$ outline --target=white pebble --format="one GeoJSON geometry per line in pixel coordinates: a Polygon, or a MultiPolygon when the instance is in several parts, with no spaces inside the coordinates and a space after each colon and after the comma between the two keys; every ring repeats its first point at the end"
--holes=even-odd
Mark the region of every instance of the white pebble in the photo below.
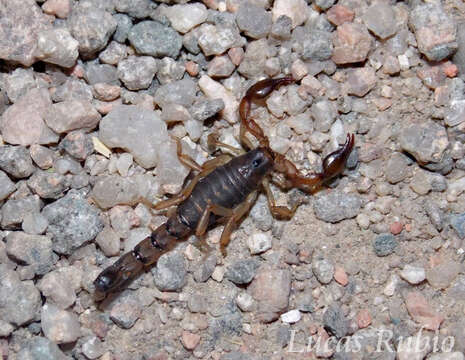
{"type": "Polygon", "coordinates": [[[395,292],[398,282],[399,284],[400,278],[395,274],[393,274],[389,279],[383,291],[384,295],[389,296],[393,296],[395,292]]]}
{"type": "Polygon", "coordinates": [[[252,311],[254,303],[254,300],[251,295],[245,292],[239,294],[236,298],[236,302],[238,306],[241,310],[245,312],[252,311]]]}
{"type": "Polygon", "coordinates": [[[301,318],[301,314],[299,310],[293,309],[295,310],[291,310],[285,313],[280,316],[282,322],[287,323],[294,323],[298,322],[301,318]]]}
{"type": "Polygon", "coordinates": [[[400,276],[405,280],[411,284],[418,284],[425,280],[426,276],[425,269],[421,267],[418,267],[409,265],[405,265],[403,270],[400,272],[400,276]]]}
{"type": "Polygon", "coordinates": [[[247,239],[247,244],[252,255],[263,253],[271,248],[271,239],[268,233],[255,233],[247,239]]]}

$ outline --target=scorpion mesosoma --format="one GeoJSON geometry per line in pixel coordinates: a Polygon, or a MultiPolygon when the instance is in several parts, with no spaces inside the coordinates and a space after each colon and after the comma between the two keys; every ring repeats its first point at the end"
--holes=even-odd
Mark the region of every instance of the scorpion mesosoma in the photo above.
{"type": "MultiPolygon", "coordinates": [[[[294,165],[282,155],[271,150],[268,139],[255,121],[249,117],[252,103],[265,98],[277,87],[295,82],[290,76],[273,79],[265,79],[250,87],[240,103],[239,112],[241,122],[240,141],[250,150],[233,158],[226,154],[220,155],[212,160],[206,162],[201,166],[188,156],[182,154],[179,140],[177,150],[179,159],[185,165],[199,172],[179,195],[159,203],[153,207],[159,210],[177,205],[176,210],[171,214],[166,222],[160,226],[148,237],[143,240],[131,251],[123,255],[112,265],[103,270],[94,282],[96,293],[103,297],[110,292],[116,291],[136,276],[145,268],[157,262],[161,255],[173,249],[179,241],[184,240],[193,233],[201,237],[206,230],[222,220],[225,224],[220,241],[220,247],[223,255],[231,234],[237,223],[248,211],[253,204],[261,185],[264,188],[272,215],[281,218],[290,218],[296,210],[298,204],[290,208],[276,205],[270,187],[269,176],[273,170],[284,175],[285,181],[281,186],[294,187],[309,192],[342,172],[354,145],[354,135],[347,134],[347,140],[343,146],[326,156],[323,162],[323,172],[304,177],[294,165]],[[249,132],[260,144],[254,150],[251,140],[245,136],[249,132]]],[[[208,142],[231,149],[230,145],[219,143],[213,136],[208,142]]]]}

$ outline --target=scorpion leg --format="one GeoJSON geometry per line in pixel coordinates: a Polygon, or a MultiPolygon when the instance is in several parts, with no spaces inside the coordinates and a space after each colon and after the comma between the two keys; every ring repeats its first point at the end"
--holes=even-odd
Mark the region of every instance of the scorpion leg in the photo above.
{"type": "Polygon", "coordinates": [[[213,150],[220,147],[230,150],[231,152],[237,156],[242,154],[246,152],[242,149],[238,148],[236,148],[230,145],[219,141],[218,139],[218,135],[212,133],[208,135],[207,139],[208,147],[212,150],[213,150]]]}
{"type": "Polygon", "coordinates": [[[293,186],[305,191],[311,192],[328,180],[342,173],[344,169],[347,159],[353,149],[354,143],[354,134],[347,134],[347,138],[345,144],[337,150],[327,155],[323,161],[323,171],[320,173],[314,174],[307,177],[303,176],[295,166],[295,165],[280,154],[275,154],[275,163],[274,167],[276,171],[283,173],[289,179],[293,186]]]}
{"type": "Polygon", "coordinates": [[[252,102],[266,98],[274,90],[280,86],[292,83],[295,80],[290,76],[274,79],[266,79],[258,82],[249,88],[240,103],[239,110],[241,121],[240,140],[249,148],[253,148],[252,144],[245,136],[247,131],[257,138],[260,144],[260,146],[269,147],[268,139],[264,134],[262,130],[253,119],[249,118],[250,110],[252,102]]]}
{"type": "Polygon", "coordinates": [[[269,180],[265,178],[262,183],[266,193],[269,207],[273,217],[283,219],[291,219],[300,204],[301,203],[297,203],[291,208],[284,206],[277,206],[271,189],[269,180]]]}
{"type": "Polygon", "coordinates": [[[208,226],[211,213],[213,213],[218,216],[227,217],[233,216],[233,209],[226,208],[219,205],[213,204],[209,201],[208,205],[206,207],[203,212],[200,220],[197,226],[196,231],[196,236],[200,237],[200,236],[204,235],[206,231],[208,226]]]}
{"type": "Polygon", "coordinates": [[[172,136],[172,138],[176,141],[177,149],[177,154],[178,158],[183,165],[193,170],[202,171],[202,166],[201,166],[193,159],[188,155],[182,153],[182,145],[180,139],[177,137],[172,136]]]}
{"type": "Polygon", "coordinates": [[[188,198],[192,192],[195,186],[202,178],[206,176],[210,173],[217,167],[222,165],[226,163],[230,160],[230,155],[223,154],[215,158],[204,163],[201,168],[201,172],[193,178],[186,188],[185,188],[177,195],[172,198],[162,201],[158,203],[154,206],[154,209],[161,210],[169,207],[174,206],[179,204],[188,198]]]}
{"type": "Polygon", "coordinates": [[[245,201],[237,206],[232,210],[232,214],[229,218],[223,230],[220,240],[220,249],[223,257],[226,257],[226,248],[230,241],[230,237],[232,232],[235,228],[238,222],[250,209],[253,205],[255,201],[258,193],[254,191],[247,197],[245,201]]]}

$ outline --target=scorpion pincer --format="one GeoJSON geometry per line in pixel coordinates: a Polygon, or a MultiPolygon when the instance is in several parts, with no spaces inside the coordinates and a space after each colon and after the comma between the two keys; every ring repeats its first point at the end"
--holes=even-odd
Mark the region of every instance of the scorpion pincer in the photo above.
{"type": "MultiPolygon", "coordinates": [[[[240,140],[250,150],[234,157],[224,154],[206,162],[201,166],[189,157],[181,152],[180,142],[178,140],[178,155],[182,163],[199,172],[179,195],[159,203],[153,208],[160,210],[173,206],[177,206],[166,222],[160,226],[148,237],[143,240],[131,251],[123,255],[112,265],[103,270],[94,282],[97,297],[101,298],[111,292],[117,291],[134,278],[144,269],[157,262],[161,255],[173,249],[179,241],[184,241],[191,233],[201,237],[208,229],[220,222],[225,223],[220,242],[220,246],[223,256],[231,234],[239,220],[248,212],[255,200],[258,192],[262,187],[265,191],[272,215],[281,218],[290,218],[296,210],[298,204],[291,208],[276,205],[270,186],[270,176],[273,171],[283,174],[286,181],[277,185],[284,187],[295,187],[308,192],[312,192],[326,181],[342,173],[348,157],[354,147],[354,135],[348,134],[344,145],[324,158],[322,172],[308,176],[303,176],[293,163],[280,154],[276,153],[270,148],[268,139],[255,121],[249,116],[252,102],[266,98],[275,88],[295,82],[290,76],[274,79],[265,79],[250,87],[241,101],[239,109],[241,123],[240,140]],[[246,133],[253,134],[259,145],[255,150],[246,133]]],[[[209,137],[209,142],[214,145],[231,148],[230,146],[220,143],[213,137],[209,137]]]]}

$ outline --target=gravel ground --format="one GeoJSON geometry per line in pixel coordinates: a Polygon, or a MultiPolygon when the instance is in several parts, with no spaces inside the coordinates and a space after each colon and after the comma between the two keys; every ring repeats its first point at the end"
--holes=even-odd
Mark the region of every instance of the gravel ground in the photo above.
{"type": "Polygon", "coordinates": [[[0,358],[13,360],[98,359],[102,360],[209,359],[221,360],[330,358],[335,359],[464,360],[465,344],[465,4],[459,0],[436,1],[296,0],[211,0],[195,1],[106,0],[6,0],[0,2],[0,358]],[[98,304],[93,297],[93,281],[101,271],[167,219],[150,205],[182,190],[190,173],[179,161],[171,134],[182,138],[183,151],[201,163],[215,155],[207,147],[207,135],[217,133],[221,141],[238,147],[238,104],[246,89],[259,79],[292,74],[297,83],[280,88],[251,113],[268,135],[274,151],[284,154],[305,173],[320,171],[322,158],[343,143],[347,132],[356,133],[356,147],[342,176],[313,196],[294,190],[286,192],[273,188],[280,205],[304,201],[290,221],[273,220],[263,194],[233,235],[225,259],[217,249],[222,226],[208,232],[209,254],[198,251],[195,237],[189,238],[123,291],[98,304]]]}

